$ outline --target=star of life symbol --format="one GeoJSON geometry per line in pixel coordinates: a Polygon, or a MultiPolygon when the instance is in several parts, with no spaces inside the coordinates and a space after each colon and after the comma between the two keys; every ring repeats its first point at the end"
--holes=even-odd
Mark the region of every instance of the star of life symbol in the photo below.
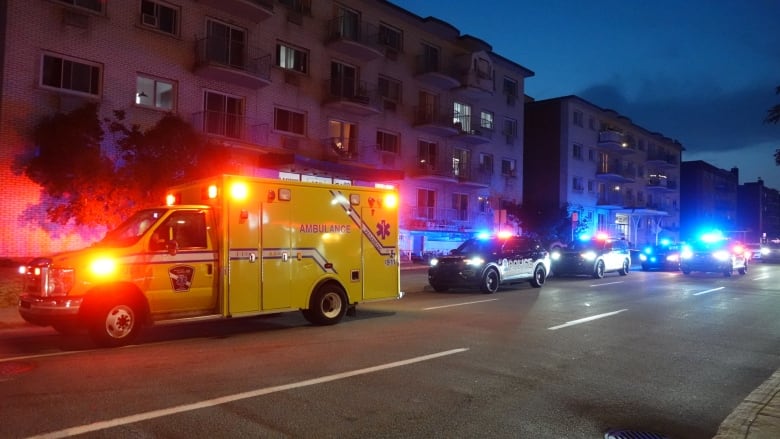
{"type": "Polygon", "coordinates": [[[376,235],[380,237],[382,239],[386,239],[390,234],[390,224],[388,223],[384,220],[381,221],[381,222],[377,224],[377,228],[376,235]]]}
{"type": "Polygon", "coordinates": [[[183,266],[174,266],[169,269],[169,276],[172,288],[176,292],[188,292],[192,284],[192,280],[194,275],[194,267],[182,265],[183,266]]]}

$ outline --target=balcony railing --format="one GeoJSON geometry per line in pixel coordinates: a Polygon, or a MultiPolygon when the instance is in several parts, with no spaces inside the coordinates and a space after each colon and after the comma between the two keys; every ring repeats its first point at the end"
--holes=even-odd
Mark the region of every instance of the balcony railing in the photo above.
{"type": "Polygon", "coordinates": [[[224,13],[234,16],[245,18],[257,23],[262,21],[272,16],[274,12],[273,0],[200,0],[203,4],[217,8],[224,13]]]}
{"type": "Polygon", "coordinates": [[[462,127],[458,127],[455,122],[455,114],[452,107],[429,105],[413,107],[414,115],[413,125],[417,128],[421,129],[433,135],[448,136],[457,135],[462,127]]]}
{"type": "Polygon", "coordinates": [[[259,88],[270,84],[270,77],[271,55],[256,47],[214,36],[198,38],[196,45],[196,74],[215,80],[229,82],[250,88],[259,88]]]}
{"type": "Polygon", "coordinates": [[[191,121],[194,128],[200,132],[207,135],[246,142],[258,145],[266,144],[268,139],[268,125],[242,115],[232,114],[214,111],[205,111],[193,113],[191,121]]]}
{"type": "Polygon", "coordinates": [[[445,90],[449,90],[458,87],[461,83],[457,72],[457,68],[450,63],[443,61],[441,56],[437,57],[428,55],[418,55],[416,58],[416,75],[418,79],[427,84],[434,87],[445,90]]]}
{"type": "Polygon", "coordinates": [[[377,26],[351,16],[341,16],[329,20],[327,26],[327,36],[326,41],[329,46],[347,55],[366,61],[378,58],[384,56],[384,49],[379,43],[379,31],[377,26]]]}
{"type": "Polygon", "coordinates": [[[635,145],[629,143],[622,132],[611,130],[605,130],[598,133],[598,146],[611,152],[614,152],[622,154],[630,154],[636,152],[635,145]]]}
{"type": "Polygon", "coordinates": [[[364,81],[357,81],[347,78],[333,78],[325,81],[325,104],[346,111],[359,115],[366,115],[377,114],[381,112],[381,99],[377,89],[364,81]]]}

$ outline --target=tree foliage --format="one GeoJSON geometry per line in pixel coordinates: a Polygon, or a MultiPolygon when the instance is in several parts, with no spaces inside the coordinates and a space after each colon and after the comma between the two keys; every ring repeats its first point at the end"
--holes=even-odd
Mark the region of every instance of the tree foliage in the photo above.
{"type": "Polygon", "coordinates": [[[167,114],[145,132],[137,125],[126,127],[124,112],[115,111],[113,120],[99,120],[97,104],[89,103],[68,113],[60,113],[42,118],[33,128],[32,139],[36,147],[36,154],[24,165],[24,172],[32,180],[41,185],[43,192],[55,201],[46,208],[48,219],[54,223],[113,227],[137,209],[157,204],[161,201],[168,186],[216,172],[223,160],[218,147],[211,144],[191,126],[175,115],[167,114]],[[113,135],[110,142],[106,142],[106,130],[113,135]]]}
{"type": "MultiPolygon", "coordinates": [[[[764,121],[766,123],[771,123],[775,124],[780,123],[780,104],[774,106],[768,110],[767,115],[764,121]]],[[[776,149],[774,156],[776,165],[780,167],[780,149],[776,149]]],[[[780,95],[780,85],[776,89],[776,94],[780,95]]]]}

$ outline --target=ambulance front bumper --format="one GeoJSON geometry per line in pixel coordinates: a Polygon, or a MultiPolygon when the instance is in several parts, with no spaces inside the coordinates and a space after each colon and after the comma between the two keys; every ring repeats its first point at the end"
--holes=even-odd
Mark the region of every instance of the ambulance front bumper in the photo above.
{"type": "Polygon", "coordinates": [[[18,306],[18,310],[22,318],[28,322],[37,325],[46,326],[75,320],[79,313],[83,301],[83,297],[43,297],[26,294],[20,297],[18,306]]]}

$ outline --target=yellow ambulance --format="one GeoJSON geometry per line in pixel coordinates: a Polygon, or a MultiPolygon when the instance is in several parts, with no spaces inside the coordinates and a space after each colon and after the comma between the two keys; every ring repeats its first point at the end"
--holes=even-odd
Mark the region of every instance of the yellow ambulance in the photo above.
{"type": "Polygon", "coordinates": [[[360,302],[401,298],[398,238],[398,195],[391,189],[313,183],[224,175],[170,189],[165,206],[141,210],[106,235],[103,240],[88,248],[33,260],[20,269],[26,279],[17,310],[24,319],[33,324],[51,326],[63,333],[86,328],[98,345],[117,346],[131,342],[144,324],[228,318],[301,310],[306,319],[317,326],[337,323],[360,302]]]}

